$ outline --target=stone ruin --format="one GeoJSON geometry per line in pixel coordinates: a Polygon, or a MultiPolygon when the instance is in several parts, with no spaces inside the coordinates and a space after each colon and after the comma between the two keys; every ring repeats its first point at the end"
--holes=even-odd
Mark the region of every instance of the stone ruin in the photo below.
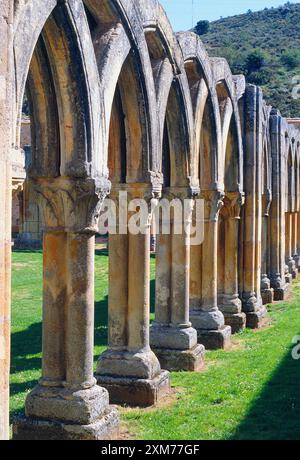
{"type": "Polygon", "coordinates": [[[225,59],[209,57],[199,37],[190,32],[174,33],[163,9],[157,0],[0,0],[0,216],[0,439],[9,437],[9,400],[12,195],[20,192],[17,176],[12,183],[14,161],[21,148],[22,104],[25,90],[29,101],[31,117],[31,161],[27,169],[26,183],[34,195],[43,227],[44,276],[43,285],[43,344],[42,375],[37,387],[27,396],[25,415],[14,422],[13,433],[14,439],[109,439],[118,436],[119,413],[109,403],[151,406],[169,391],[171,370],[200,371],[203,365],[204,350],[230,347],[231,335],[244,329],[262,327],[267,316],[266,303],[284,299],[289,286],[299,270],[300,240],[300,143],[299,120],[288,120],[265,102],[260,88],[246,83],[243,76],[232,74],[225,59]],[[191,200],[190,213],[183,218],[188,226],[193,222],[193,202],[200,198],[204,201],[204,243],[192,246],[187,235],[159,235],[156,244],[156,298],[155,321],[150,328],[149,311],[151,213],[142,235],[109,235],[109,338],[107,351],[101,355],[95,376],[93,370],[94,302],[94,251],[99,213],[106,195],[116,202],[119,191],[126,191],[129,199],[162,200],[191,200]]]}

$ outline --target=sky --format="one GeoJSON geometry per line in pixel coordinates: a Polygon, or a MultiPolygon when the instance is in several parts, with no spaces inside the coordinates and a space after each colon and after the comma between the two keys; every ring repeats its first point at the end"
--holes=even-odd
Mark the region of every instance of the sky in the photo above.
{"type": "MultiPolygon", "coordinates": [[[[160,0],[161,5],[162,4],[166,11],[175,31],[192,29],[192,24],[197,22],[201,19],[211,20],[210,21],[219,19],[221,16],[225,17],[245,13],[250,9],[254,11],[260,10],[266,7],[277,7],[286,3],[286,0],[160,0]],[[194,2],[194,8],[191,7],[194,2]]],[[[292,3],[300,3],[297,1],[292,1],[292,3]]]]}

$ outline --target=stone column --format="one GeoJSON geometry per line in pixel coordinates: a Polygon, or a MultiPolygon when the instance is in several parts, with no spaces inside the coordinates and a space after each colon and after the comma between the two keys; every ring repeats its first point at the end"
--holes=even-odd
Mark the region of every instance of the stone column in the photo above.
{"type": "Polygon", "coordinates": [[[224,291],[221,297],[221,301],[219,307],[225,318],[225,324],[231,326],[232,330],[232,333],[236,333],[244,329],[246,325],[246,315],[242,311],[242,303],[239,297],[238,286],[238,257],[239,235],[240,214],[241,208],[244,202],[244,197],[239,193],[227,193],[224,202],[225,206],[223,215],[225,220],[225,255],[224,259],[225,263],[224,272],[224,291]]]}
{"type": "Polygon", "coordinates": [[[271,202],[271,191],[268,190],[266,194],[263,197],[263,204],[262,227],[262,247],[261,284],[261,292],[263,305],[266,305],[272,303],[274,298],[274,291],[271,287],[271,282],[269,278],[269,243],[270,245],[269,236],[269,220],[270,214],[269,214],[271,202]]]}
{"type": "Polygon", "coordinates": [[[286,162],[282,153],[285,142],[285,138],[281,126],[282,120],[280,115],[274,108],[271,113],[270,122],[271,147],[272,159],[272,201],[270,209],[270,276],[271,286],[274,290],[274,300],[279,301],[284,299],[287,291],[287,287],[285,277],[285,241],[284,237],[285,233],[285,174],[282,172],[286,170],[284,164],[286,162]]]}
{"type": "Polygon", "coordinates": [[[300,272],[300,212],[298,212],[297,215],[297,247],[298,261],[296,269],[298,266],[298,272],[300,272]]]}
{"type": "Polygon", "coordinates": [[[295,212],[292,215],[292,256],[295,263],[295,279],[298,275],[299,262],[298,247],[298,214],[299,213],[295,212]]]}
{"type": "Polygon", "coordinates": [[[297,276],[296,266],[295,262],[293,258],[293,213],[287,211],[286,216],[286,230],[285,234],[286,240],[286,263],[288,268],[288,272],[286,278],[287,281],[291,282],[291,280],[296,278],[297,276]],[[292,276],[288,276],[288,274],[290,275],[292,276]]]}
{"type": "Polygon", "coordinates": [[[247,319],[246,326],[250,328],[258,328],[264,323],[264,319],[267,313],[266,308],[262,305],[261,292],[261,238],[262,226],[261,222],[262,216],[262,155],[263,149],[262,140],[263,116],[263,100],[261,88],[248,84],[245,96],[245,134],[244,182],[245,196],[245,204],[243,214],[243,264],[243,291],[242,295],[243,311],[246,315],[247,319]]]}
{"type": "MultiPolygon", "coordinates": [[[[225,326],[224,314],[218,308],[217,277],[218,227],[219,212],[223,204],[224,193],[216,191],[206,191],[201,193],[205,202],[205,220],[204,241],[202,247],[202,253],[200,269],[198,275],[201,280],[201,297],[196,299],[194,294],[190,314],[190,318],[192,325],[198,332],[198,342],[202,344],[208,349],[228,348],[230,346],[231,326],[225,326]]],[[[194,261],[192,266],[195,267],[194,261]]],[[[192,278],[195,278],[195,273],[192,278]]]]}
{"type": "Polygon", "coordinates": [[[9,384],[10,362],[10,317],[11,287],[11,190],[12,181],[11,162],[12,155],[11,148],[12,142],[13,110],[13,106],[15,99],[13,93],[13,85],[14,85],[12,72],[13,66],[13,47],[12,43],[13,39],[13,2],[8,0],[1,0],[0,29],[1,44],[0,51],[0,162],[0,276],[0,440],[8,440],[9,436],[9,384]]]}
{"type": "MultiPolygon", "coordinates": [[[[193,200],[188,200],[186,196],[186,200],[178,199],[174,201],[182,211],[176,218],[181,222],[174,222],[175,217],[170,216],[170,234],[163,234],[161,228],[158,239],[156,261],[156,286],[155,321],[151,328],[151,345],[163,368],[172,371],[197,371],[202,369],[204,364],[204,346],[197,343],[197,331],[191,325],[189,318],[190,258],[190,236],[193,206],[193,200]],[[182,226],[182,234],[175,230],[182,226]]],[[[172,196],[168,201],[171,203],[172,196]]]]}
{"type": "MultiPolygon", "coordinates": [[[[149,331],[150,321],[150,231],[151,223],[149,191],[139,187],[139,195],[137,196],[134,189],[124,186],[129,199],[141,199],[148,208],[147,222],[141,223],[141,233],[132,235],[126,227],[126,235],[109,235],[109,256],[110,260],[109,269],[109,339],[108,350],[101,355],[98,362],[96,377],[99,384],[108,389],[112,403],[142,406],[150,406],[154,404],[169,391],[170,383],[168,371],[162,371],[158,360],[150,347],[149,331]]],[[[112,196],[118,204],[118,197],[116,190],[112,196]]]]}
{"type": "Polygon", "coordinates": [[[44,290],[43,313],[43,373],[38,386],[27,396],[25,409],[26,417],[18,420],[14,426],[14,439],[45,440],[49,439],[78,440],[92,440],[109,439],[118,433],[118,415],[115,409],[110,407],[108,392],[97,385],[93,373],[94,301],[94,235],[97,230],[97,217],[107,188],[101,188],[91,179],[84,180],[76,179],[59,178],[50,180],[42,179],[34,181],[34,186],[38,195],[45,225],[44,248],[44,290]]]}

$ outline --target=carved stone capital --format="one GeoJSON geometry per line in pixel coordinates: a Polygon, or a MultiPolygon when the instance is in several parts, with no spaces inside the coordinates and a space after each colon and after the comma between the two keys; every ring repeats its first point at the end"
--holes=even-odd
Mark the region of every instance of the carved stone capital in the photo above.
{"type": "Polygon", "coordinates": [[[161,173],[157,172],[150,171],[150,179],[152,186],[152,188],[153,198],[157,198],[158,199],[161,197],[163,184],[163,176],[161,173]]]}
{"type": "Polygon", "coordinates": [[[206,220],[208,220],[212,222],[217,222],[219,217],[220,212],[224,204],[224,196],[225,196],[224,192],[220,191],[203,191],[201,192],[201,196],[205,201],[205,216],[206,220]]]}
{"type": "Polygon", "coordinates": [[[198,178],[193,177],[189,176],[191,177],[188,177],[189,185],[189,198],[195,198],[200,195],[200,183],[198,178]]]}
{"type": "Polygon", "coordinates": [[[237,192],[227,192],[224,198],[224,206],[222,210],[223,217],[227,219],[230,219],[239,220],[240,218],[241,209],[245,202],[245,197],[243,193],[237,192]]]}
{"type": "Polygon", "coordinates": [[[110,193],[110,183],[106,178],[88,179],[76,179],[65,177],[60,177],[56,178],[50,178],[31,179],[33,189],[37,196],[45,229],[49,231],[62,231],[78,233],[97,233],[98,219],[99,219],[101,207],[105,198],[110,193]]]}

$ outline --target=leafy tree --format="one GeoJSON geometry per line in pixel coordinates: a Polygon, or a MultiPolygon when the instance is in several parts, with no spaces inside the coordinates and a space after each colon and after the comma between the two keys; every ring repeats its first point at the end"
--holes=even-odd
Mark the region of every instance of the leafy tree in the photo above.
{"type": "Polygon", "coordinates": [[[204,34],[208,33],[210,26],[210,25],[209,21],[205,20],[202,20],[198,22],[195,28],[196,33],[200,36],[200,35],[204,35],[204,34]]]}
{"type": "Polygon", "coordinates": [[[255,49],[253,52],[249,53],[246,59],[246,69],[248,73],[248,74],[259,71],[263,66],[267,64],[268,60],[268,56],[267,53],[259,49],[255,49]]]}
{"type": "Polygon", "coordinates": [[[280,58],[282,64],[288,68],[291,69],[295,69],[296,67],[300,67],[300,51],[296,49],[292,49],[284,52],[282,54],[280,58]]]}

